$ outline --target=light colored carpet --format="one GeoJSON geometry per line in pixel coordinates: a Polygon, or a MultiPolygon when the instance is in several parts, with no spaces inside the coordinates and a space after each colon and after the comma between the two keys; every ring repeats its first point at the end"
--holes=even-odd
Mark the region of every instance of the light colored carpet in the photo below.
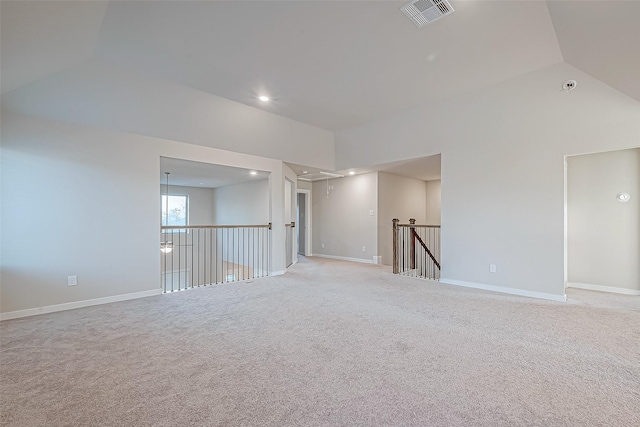
{"type": "Polygon", "coordinates": [[[155,297],[1,322],[2,425],[13,426],[530,426],[640,426],[640,299],[575,290],[569,303],[558,303],[491,293],[391,275],[388,268],[321,259],[304,259],[283,276],[205,288],[155,297]]]}

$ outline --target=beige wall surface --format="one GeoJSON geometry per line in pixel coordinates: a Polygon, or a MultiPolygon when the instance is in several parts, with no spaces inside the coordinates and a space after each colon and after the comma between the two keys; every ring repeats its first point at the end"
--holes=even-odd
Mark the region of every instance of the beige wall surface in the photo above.
{"type": "Polygon", "coordinates": [[[441,225],[441,180],[433,180],[431,181],[426,181],[426,225],[441,225]]]}
{"type": "Polygon", "coordinates": [[[379,212],[378,219],[378,255],[382,256],[382,263],[386,265],[392,265],[393,259],[393,242],[392,219],[398,218],[401,223],[408,223],[410,218],[415,218],[418,224],[425,224],[427,216],[427,186],[425,181],[405,177],[387,173],[378,172],[378,207],[379,212]]]}
{"type": "Polygon", "coordinates": [[[311,190],[312,188],[312,182],[307,181],[297,180],[297,189],[311,190]]]}
{"type": "Polygon", "coordinates": [[[269,223],[269,183],[267,179],[262,179],[238,184],[219,187],[213,190],[212,206],[214,211],[213,218],[213,223],[217,225],[263,225],[269,223]]]}
{"type": "Polygon", "coordinates": [[[567,157],[568,277],[568,281],[572,283],[630,289],[640,291],[640,148],[634,149],[567,157]],[[615,198],[618,193],[628,193],[631,197],[628,202],[622,203],[615,198]]]}
{"type": "Polygon", "coordinates": [[[442,278],[451,281],[475,283],[560,297],[564,296],[564,156],[568,155],[637,147],[640,140],[640,102],[617,91],[566,63],[560,63],[481,90],[465,93],[432,106],[411,109],[365,125],[336,132],[336,157],[339,170],[442,153],[442,278]],[[572,92],[561,91],[562,83],[571,77],[580,83],[572,92]],[[497,272],[490,273],[489,264],[497,265],[497,272]]]}
{"type": "Polygon", "coordinates": [[[327,181],[317,181],[313,183],[312,200],[312,214],[313,232],[312,241],[314,255],[325,255],[366,260],[371,262],[373,256],[377,254],[377,172],[328,180],[330,190],[327,198],[327,181]],[[374,215],[369,215],[372,210],[374,215]]]}
{"type": "Polygon", "coordinates": [[[283,170],[281,161],[155,138],[85,127],[12,113],[2,110],[2,154],[1,183],[2,187],[1,296],[0,309],[2,313],[160,289],[160,216],[159,211],[160,189],[160,156],[271,172],[268,182],[270,211],[261,211],[260,221],[274,221],[272,236],[274,271],[284,270],[284,229],[283,170]],[[77,274],[78,286],[68,287],[66,278],[77,274]]]}

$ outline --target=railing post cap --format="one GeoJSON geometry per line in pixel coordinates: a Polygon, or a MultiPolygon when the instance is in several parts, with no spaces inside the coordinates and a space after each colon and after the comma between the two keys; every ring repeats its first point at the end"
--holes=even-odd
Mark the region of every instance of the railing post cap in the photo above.
{"type": "Polygon", "coordinates": [[[410,224],[415,224],[416,220],[415,218],[410,218],[409,220],[410,224]]]}
{"type": "Polygon", "coordinates": [[[399,219],[395,218],[391,221],[395,222],[399,222],[399,219]]]}

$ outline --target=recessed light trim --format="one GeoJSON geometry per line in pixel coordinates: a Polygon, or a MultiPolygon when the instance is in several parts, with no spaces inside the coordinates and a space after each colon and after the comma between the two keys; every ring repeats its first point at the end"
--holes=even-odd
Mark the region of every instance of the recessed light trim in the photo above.
{"type": "Polygon", "coordinates": [[[354,175],[355,173],[355,171],[351,171],[350,170],[349,175],[354,175]]]}
{"type": "Polygon", "coordinates": [[[253,176],[257,175],[258,174],[257,171],[250,171],[249,174],[253,176]]]}
{"type": "Polygon", "coordinates": [[[624,203],[629,201],[630,200],[630,196],[628,193],[624,193],[624,192],[616,195],[616,199],[620,202],[624,203]]]}
{"type": "Polygon", "coordinates": [[[269,102],[270,100],[271,99],[267,96],[265,95],[261,95],[257,98],[262,102],[269,102]]]}

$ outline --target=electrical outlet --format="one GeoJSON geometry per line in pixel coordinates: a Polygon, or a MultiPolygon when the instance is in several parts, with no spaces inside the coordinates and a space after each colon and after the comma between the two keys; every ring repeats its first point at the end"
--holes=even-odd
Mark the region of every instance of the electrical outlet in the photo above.
{"type": "Polygon", "coordinates": [[[370,216],[374,216],[374,210],[370,210],[369,213],[370,216]]]}
{"type": "Polygon", "coordinates": [[[490,264],[490,269],[488,270],[492,273],[496,273],[497,269],[496,270],[496,265],[492,264],[490,264]]]}
{"type": "Polygon", "coordinates": [[[321,243],[322,249],[326,248],[325,247],[325,244],[323,243],[321,243]]]}
{"type": "Polygon", "coordinates": [[[71,275],[73,276],[68,276],[68,283],[67,281],[68,286],[77,286],[77,276],[75,275],[71,275]]]}
{"type": "Polygon", "coordinates": [[[366,252],[366,249],[364,245],[362,248],[362,252],[366,252]]]}

